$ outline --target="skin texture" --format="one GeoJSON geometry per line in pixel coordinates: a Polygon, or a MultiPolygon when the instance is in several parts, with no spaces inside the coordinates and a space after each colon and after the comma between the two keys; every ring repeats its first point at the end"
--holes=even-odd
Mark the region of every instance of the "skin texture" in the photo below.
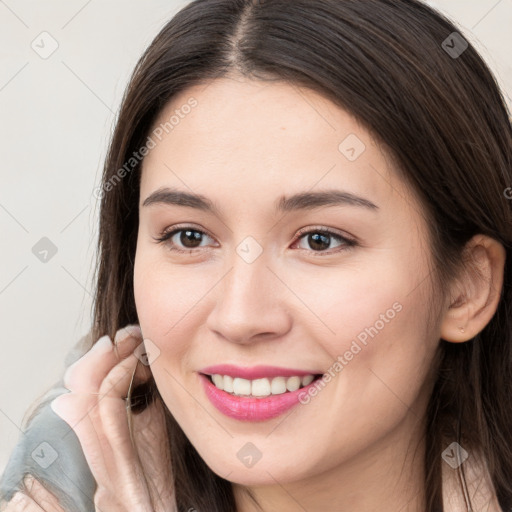
{"type": "MultiPolygon", "coordinates": [[[[429,368],[440,337],[455,342],[466,341],[483,328],[496,311],[505,252],[494,241],[479,236],[470,245],[480,257],[485,280],[466,275],[445,297],[433,297],[429,245],[421,205],[396,174],[386,155],[366,130],[347,113],[316,93],[287,84],[254,81],[239,77],[219,80],[185,90],[164,109],[154,127],[165,121],[192,96],[199,104],[156,144],[143,162],[139,210],[140,218],[134,278],[136,304],[142,333],[159,351],[150,367],[163,399],[203,459],[215,473],[234,482],[240,512],[254,510],[242,491],[250,487],[268,510],[293,511],[303,508],[311,512],[323,510],[423,510],[422,419],[431,388],[429,368]],[[277,419],[246,423],[221,415],[205,397],[197,372],[207,365],[225,363],[247,366],[263,364],[303,369],[313,373],[326,372],[364,329],[374,325],[397,302],[401,308],[314,399],[277,419]],[[284,194],[330,189],[344,189],[374,202],[378,211],[344,205],[276,215],[272,204],[284,194]],[[214,214],[181,205],[154,204],[143,207],[144,199],[162,186],[207,196],[219,210],[214,214]],[[154,239],[176,225],[205,232],[193,249],[184,253],[170,250],[171,241],[157,243],[154,239]],[[358,242],[358,246],[343,249],[343,243],[332,237],[323,257],[298,229],[327,227],[358,242]],[[352,162],[337,147],[351,133],[365,144],[365,151],[352,162]],[[237,254],[236,248],[248,236],[255,238],[263,252],[250,264],[237,254]],[[246,467],[236,454],[248,443],[255,445],[262,458],[252,467],[246,467]],[[434,300],[433,323],[428,324],[430,300],[434,300]]],[[[187,250],[179,233],[172,238],[175,247],[187,250]]]]}
{"type": "MultiPolygon", "coordinates": [[[[134,275],[136,307],[141,324],[121,327],[113,342],[106,335],[64,373],[64,385],[70,392],[55,398],[50,407],[75,430],[98,488],[93,500],[97,511],[175,511],[162,406],[157,402],[133,418],[134,450],[130,440],[124,400],[132,377],[136,386],[153,376],[165,403],[211,470],[234,483],[238,512],[256,511],[244,491],[251,489],[266,511],[424,511],[421,432],[431,385],[429,367],[440,338],[457,344],[471,339],[486,326],[496,310],[502,286],[505,251],[497,241],[478,234],[466,246],[473,265],[450,282],[443,296],[434,296],[426,224],[415,196],[398,178],[381,148],[351,116],[315,93],[280,83],[256,82],[238,79],[222,79],[184,91],[160,114],[163,122],[193,95],[198,104],[148,153],[141,178],[140,220],[134,275]],[[205,366],[218,363],[274,365],[335,374],[313,399],[272,420],[246,423],[221,415],[207,400],[196,373],[205,366]],[[344,205],[282,214],[273,213],[272,204],[283,194],[344,188],[377,204],[377,211],[344,205]],[[217,204],[217,215],[174,204],[142,206],[147,196],[162,186],[203,194],[217,204]],[[206,232],[192,252],[170,251],[171,243],[156,243],[154,239],[177,224],[206,232]],[[328,256],[314,256],[319,247],[297,232],[301,227],[322,232],[327,227],[359,243],[348,250],[337,237],[326,241],[328,256]],[[352,162],[337,147],[349,134],[356,134],[366,149],[352,162]],[[249,235],[256,240],[263,252],[249,264],[235,248],[249,235]],[[250,442],[261,457],[251,468],[243,464],[238,452],[250,442]],[[358,336],[373,325],[378,331],[363,344],[358,336]],[[143,338],[150,364],[141,359],[143,338]],[[361,350],[346,355],[357,339],[361,350]],[[343,362],[339,372],[334,364],[339,356],[343,362]]],[[[470,453],[464,466],[475,511],[500,512],[481,454],[470,453]]],[[[61,511],[57,501],[38,481],[28,481],[28,494],[17,493],[6,511],[61,511]]],[[[467,511],[459,490],[457,473],[443,463],[445,512],[467,511]]],[[[180,242],[179,233],[171,239],[179,246],[180,242]]]]}
{"type": "Polygon", "coordinates": [[[7,512],[66,512],[59,504],[58,500],[37,481],[32,476],[28,475],[24,480],[28,493],[26,494],[19,492],[15,494],[13,498],[5,508],[0,510],[7,512]]]}
{"type": "Polygon", "coordinates": [[[129,433],[125,400],[133,376],[134,386],[145,382],[151,375],[148,368],[140,361],[140,353],[135,351],[142,343],[139,326],[131,325],[118,330],[114,339],[117,348],[108,336],[101,337],[86,354],[68,368],[64,376],[64,386],[71,391],[52,400],[51,407],[76,433],[80,441],[85,457],[97,484],[94,500],[95,510],[101,511],[124,512],[135,510],[142,512],[174,512],[175,505],[172,493],[170,463],[166,455],[169,451],[162,406],[155,401],[141,413],[133,416],[133,433],[137,453],[133,448],[129,433]]]}

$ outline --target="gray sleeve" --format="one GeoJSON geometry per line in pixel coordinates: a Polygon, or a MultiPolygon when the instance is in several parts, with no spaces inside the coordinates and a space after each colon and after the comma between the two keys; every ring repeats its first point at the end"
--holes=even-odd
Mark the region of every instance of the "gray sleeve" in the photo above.
{"type": "MultiPolygon", "coordinates": [[[[30,474],[55,496],[67,512],[95,512],[93,501],[96,483],[86,461],[78,438],[69,425],[53,412],[50,406],[51,401],[57,396],[68,391],[63,385],[62,377],[39,401],[36,409],[29,419],[27,428],[21,433],[0,480],[0,504],[10,501],[15,492],[23,490],[23,480],[26,475],[30,474]]],[[[92,345],[92,337],[90,332],[76,343],[68,354],[65,360],[66,367],[81,357],[92,345]]]]}

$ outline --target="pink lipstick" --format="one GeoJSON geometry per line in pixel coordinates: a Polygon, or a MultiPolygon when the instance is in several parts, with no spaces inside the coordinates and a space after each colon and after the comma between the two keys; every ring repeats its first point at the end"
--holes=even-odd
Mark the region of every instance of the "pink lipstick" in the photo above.
{"type": "Polygon", "coordinates": [[[244,368],[231,365],[216,365],[203,368],[199,374],[206,396],[219,411],[229,417],[242,421],[263,421],[278,417],[298,404],[300,393],[308,393],[308,388],[314,385],[316,380],[322,376],[322,372],[316,370],[308,371],[268,366],[257,366],[249,368],[244,368]],[[216,387],[211,380],[211,375],[221,375],[253,381],[259,379],[278,377],[304,377],[308,375],[315,376],[314,380],[307,385],[293,391],[277,392],[280,394],[272,394],[262,397],[235,395],[216,387]]]}

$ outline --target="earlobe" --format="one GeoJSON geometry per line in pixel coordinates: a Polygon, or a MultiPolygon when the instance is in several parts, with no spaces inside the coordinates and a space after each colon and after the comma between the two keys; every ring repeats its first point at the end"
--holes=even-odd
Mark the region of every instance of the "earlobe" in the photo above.
{"type": "Polygon", "coordinates": [[[479,234],[474,236],[466,245],[465,252],[468,256],[468,263],[460,278],[454,281],[451,297],[455,299],[449,301],[443,315],[440,334],[442,339],[456,343],[470,340],[483,330],[495,314],[500,299],[502,287],[506,252],[502,244],[496,240],[487,236],[479,234]]]}

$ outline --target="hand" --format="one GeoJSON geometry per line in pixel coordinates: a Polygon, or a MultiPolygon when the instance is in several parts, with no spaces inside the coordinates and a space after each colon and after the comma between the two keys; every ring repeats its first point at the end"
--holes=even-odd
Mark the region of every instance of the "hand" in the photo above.
{"type": "Polygon", "coordinates": [[[119,512],[167,512],[175,510],[170,462],[168,457],[169,443],[165,426],[164,410],[160,402],[154,400],[143,412],[136,414],[132,413],[133,422],[132,427],[136,450],[133,449],[130,437],[125,398],[128,392],[134,371],[133,388],[149,380],[152,372],[132,353],[142,341],[140,327],[130,324],[116,333],[118,357],[115,352],[114,345],[108,336],[101,337],[86,354],[68,368],[64,376],[64,386],[71,392],[59,396],[51,404],[52,409],[73,429],[80,441],[85,457],[97,484],[94,500],[96,510],[119,512]]]}
{"type": "Polygon", "coordinates": [[[5,512],[66,512],[60,505],[58,499],[47,490],[38,480],[34,479],[31,475],[27,475],[23,480],[25,488],[23,492],[16,492],[8,503],[3,502],[0,506],[0,511],[5,512]]]}

